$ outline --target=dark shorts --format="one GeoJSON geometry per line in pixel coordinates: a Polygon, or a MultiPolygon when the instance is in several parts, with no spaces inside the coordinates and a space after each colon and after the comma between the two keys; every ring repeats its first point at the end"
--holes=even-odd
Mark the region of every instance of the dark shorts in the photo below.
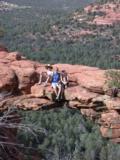
{"type": "Polygon", "coordinates": [[[68,82],[67,84],[61,83],[62,88],[64,89],[68,87],[68,82]]]}

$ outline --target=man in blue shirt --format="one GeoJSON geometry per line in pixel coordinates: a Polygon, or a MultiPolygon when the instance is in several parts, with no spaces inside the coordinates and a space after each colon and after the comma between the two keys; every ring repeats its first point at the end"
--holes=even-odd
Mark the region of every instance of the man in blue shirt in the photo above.
{"type": "Polygon", "coordinates": [[[59,72],[59,69],[56,67],[53,73],[52,79],[51,82],[52,88],[53,88],[56,95],[56,100],[59,100],[60,99],[61,91],[61,76],[59,72]]]}

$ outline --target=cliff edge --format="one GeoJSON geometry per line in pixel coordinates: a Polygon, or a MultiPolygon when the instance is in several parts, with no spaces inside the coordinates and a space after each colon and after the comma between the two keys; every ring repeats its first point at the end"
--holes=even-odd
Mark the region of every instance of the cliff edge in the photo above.
{"type": "Polygon", "coordinates": [[[18,109],[29,110],[38,110],[45,107],[51,108],[52,107],[62,106],[65,102],[68,107],[75,108],[79,109],[83,115],[97,122],[101,127],[100,129],[102,136],[111,139],[113,142],[120,143],[120,97],[113,98],[107,94],[106,89],[106,75],[105,77],[106,70],[102,70],[98,68],[79,65],[61,64],[53,65],[59,67],[60,70],[66,70],[69,76],[69,87],[66,89],[64,94],[65,98],[62,102],[56,102],[52,99],[54,99],[54,93],[49,83],[47,86],[37,84],[39,77],[40,73],[45,70],[45,65],[40,63],[28,60],[23,57],[21,53],[17,52],[13,52],[9,53],[6,49],[1,47],[0,50],[0,102],[1,100],[0,107],[0,111],[2,112],[7,109],[11,107],[17,107],[18,109]]]}

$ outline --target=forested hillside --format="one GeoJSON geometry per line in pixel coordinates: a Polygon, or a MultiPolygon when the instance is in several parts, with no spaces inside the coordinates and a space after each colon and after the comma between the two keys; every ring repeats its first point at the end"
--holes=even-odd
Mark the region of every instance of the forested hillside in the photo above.
{"type": "MultiPolygon", "coordinates": [[[[33,8],[14,10],[8,12],[4,12],[4,11],[0,13],[0,42],[5,44],[11,50],[18,50],[22,52],[26,56],[31,59],[46,63],[62,63],[83,64],[92,66],[96,66],[104,68],[120,68],[120,63],[113,58],[120,54],[120,48],[119,44],[120,40],[120,23],[116,23],[113,25],[98,25],[89,23],[90,20],[92,20],[98,16],[104,16],[104,12],[95,12],[90,14],[85,12],[83,9],[78,9],[82,7],[79,4],[77,11],[71,11],[71,13],[64,10],[47,7],[43,7],[41,8],[37,6],[38,2],[37,0],[35,1],[30,0],[28,1],[24,1],[24,5],[29,5],[33,8]],[[75,18],[78,14],[78,19],[75,18]]],[[[46,1],[39,1],[40,6],[44,6],[49,3],[46,1]]],[[[23,5],[23,1],[12,0],[13,2],[18,4],[23,5]]],[[[99,3],[105,3],[105,1],[99,1],[99,3]]],[[[72,0],[70,3],[72,7],[72,0]]],[[[55,7],[56,3],[54,2],[55,7]]]]}
{"type": "Polygon", "coordinates": [[[120,2],[120,0],[97,0],[97,2],[104,3],[110,2],[108,3],[113,2],[120,2]]]}

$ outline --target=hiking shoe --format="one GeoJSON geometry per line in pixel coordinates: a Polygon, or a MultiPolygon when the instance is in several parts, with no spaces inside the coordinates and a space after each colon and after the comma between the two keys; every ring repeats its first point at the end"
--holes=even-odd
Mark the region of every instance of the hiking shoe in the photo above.
{"type": "Polygon", "coordinates": [[[60,98],[58,97],[57,96],[55,100],[57,101],[60,101],[60,98]]]}

